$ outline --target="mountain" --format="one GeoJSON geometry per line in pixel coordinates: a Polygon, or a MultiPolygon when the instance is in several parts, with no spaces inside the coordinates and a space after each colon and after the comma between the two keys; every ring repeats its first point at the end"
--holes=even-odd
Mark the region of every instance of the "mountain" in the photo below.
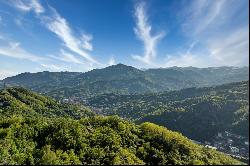
{"type": "Polygon", "coordinates": [[[45,72],[32,73],[28,73],[28,72],[16,75],[17,76],[9,77],[7,78],[2,81],[8,85],[15,86],[21,86],[26,87],[38,92],[47,93],[53,89],[59,87],[59,86],[63,86],[65,82],[69,81],[75,78],[76,76],[82,74],[79,72],[53,72],[43,71],[45,72]]]}
{"type": "Polygon", "coordinates": [[[157,80],[158,84],[160,84],[164,87],[168,87],[172,90],[176,90],[193,87],[205,87],[224,84],[234,82],[249,80],[249,67],[211,67],[207,68],[185,67],[182,68],[178,67],[169,67],[171,68],[150,69],[145,71],[150,78],[154,80],[157,80]]]}
{"type": "Polygon", "coordinates": [[[89,97],[93,97],[93,96],[107,93],[128,94],[141,94],[145,93],[167,91],[193,87],[202,87],[211,86],[240,81],[249,80],[249,67],[227,67],[205,68],[186,67],[182,68],[177,67],[141,70],[135,68],[131,66],[127,66],[122,64],[118,64],[101,69],[97,69],[84,73],[78,72],[49,72],[27,73],[23,73],[16,76],[3,79],[1,84],[6,83],[7,86],[22,86],[41,93],[48,95],[57,99],[67,98],[78,98],[78,100],[84,100],[89,97]]]}
{"type": "Polygon", "coordinates": [[[93,97],[88,99],[86,104],[91,107],[96,113],[106,115],[116,115],[139,123],[146,122],[152,122],[166,127],[172,130],[180,132],[189,138],[200,141],[207,141],[214,138],[220,132],[230,131],[231,132],[242,136],[249,139],[249,81],[242,81],[244,82],[231,83],[213,87],[195,88],[189,88],[177,91],[131,95],[105,94],[93,97]]]}
{"type": "Polygon", "coordinates": [[[61,96],[68,97],[72,97],[72,96],[80,98],[86,96],[84,97],[92,96],[105,93],[117,93],[124,94],[143,93],[157,91],[160,87],[154,82],[148,78],[146,74],[142,71],[133,67],[120,64],[117,65],[113,65],[103,69],[96,69],[79,75],[72,80],[71,79],[71,83],[67,82],[71,86],[65,87],[63,86],[50,92],[49,95],[52,95],[54,97],[61,96]]]}

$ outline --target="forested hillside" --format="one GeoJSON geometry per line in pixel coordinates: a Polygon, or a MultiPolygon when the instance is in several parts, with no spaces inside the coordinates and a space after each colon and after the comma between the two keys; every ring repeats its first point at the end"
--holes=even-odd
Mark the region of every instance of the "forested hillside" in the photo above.
{"type": "Polygon", "coordinates": [[[67,119],[63,118],[27,118],[20,116],[14,116],[0,120],[0,146],[5,148],[0,148],[0,163],[3,164],[68,164],[103,164],[122,165],[131,164],[135,165],[150,164],[241,164],[241,163],[221,153],[195,144],[186,138],[176,132],[172,132],[165,128],[151,123],[144,123],[138,126],[115,117],[102,117],[84,118],[80,120],[67,119]]]}
{"type": "Polygon", "coordinates": [[[191,88],[175,91],[160,93],[152,93],[140,95],[126,95],[110,94],[102,95],[91,98],[88,99],[87,105],[92,106],[97,113],[107,115],[118,115],[124,118],[132,120],[139,123],[147,121],[153,122],[167,127],[172,130],[178,131],[192,139],[203,141],[205,140],[212,139],[218,132],[229,131],[236,133],[248,138],[249,134],[249,82],[247,81],[242,82],[227,84],[215,87],[199,88],[191,88]]]}
{"type": "Polygon", "coordinates": [[[122,119],[116,116],[108,117],[93,116],[88,109],[82,106],[68,105],[63,105],[58,103],[50,98],[43,96],[22,88],[10,88],[0,91],[0,108],[1,112],[0,125],[0,156],[0,165],[31,164],[107,164],[123,165],[132,164],[243,164],[238,161],[224,154],[208,148],[195,144],[191,141],[177,132],[173,132],[164,127],[161,127],[152,123],[144,123],[137,125],[122,119]]]}
{"type": "Polygon", "coordinates": [[[0,85],[4,82],[8,86],[22,86],[58,99],[67,98],[73,98],[84,99],[98,95],[107,93],[128,94],[140,94],[152,92],[158,92],[183,89],[183,88],[211,86],[240,81],[244,81],[249,79],[249,67],[243,67],[239,68],[235,67],[201,68],[187,67],[182,68],[178,67],[165,68],[142,70],[137,69],[133,67],[119,64],[100,69],[95,69],[86,73],[64,72],[50,72],[28,73],[23,73],[16,76],[4,79],[0,85]]]}
{"type": "Polygon", "coordinates": [[[249,80],[249,67],[243,67],[239,68],[235,67],[211,67],[207,68],[185,67],[183,68],[179,67],[169,67],[171,68],[150,69],[145,71],[150,78],[157,81],[160,84],[164,87],[168,87],[172,90],[176,90],[193,87],[207,87],[216,85],[220,85],[228,83],[243,81],[249,80]]]}
{"type": "Polygon", "coordinates": [[[23,88],[6,88],[8,89],[0,90],[0,118],[4,117],[5,116],[10,116],[16,114],[20,114],[30,116],[35,116],[58,117],[68,117],[77,118],[94,115],[94,113],[88,109],[88,108],[81,105],[65,104],[60,104],[52,98],[40,95],[36,93],[30,91],[23,88]]]}

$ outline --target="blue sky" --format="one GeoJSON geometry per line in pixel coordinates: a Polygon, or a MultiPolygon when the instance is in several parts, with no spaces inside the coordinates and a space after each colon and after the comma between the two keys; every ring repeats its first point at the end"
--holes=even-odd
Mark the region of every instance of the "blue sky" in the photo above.
{"type": "Polygon", "coordinates": [[[140,68],[152,68],[178,66],[184,67],[187,66],[204,67],[219,66],[248,66],[249,56],[249,0],[243,0],[139,0],[28,0],[0,0],[0,79],[23,72],[56,71],[79,71],[84,72],[96,68],[100,68],[119,63],[130,65],[140,68]]]}

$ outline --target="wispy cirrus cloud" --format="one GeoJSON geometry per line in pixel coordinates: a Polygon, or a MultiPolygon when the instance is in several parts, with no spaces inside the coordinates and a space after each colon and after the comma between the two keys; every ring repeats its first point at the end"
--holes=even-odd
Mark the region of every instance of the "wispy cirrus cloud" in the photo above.
{"type": "Polygon", "coordinates": [[[60,16],[59,14],[54,8],[50,7],[50,9],[52,12],[53,13],[52,16],[46,16],[42,17],[42,21],[43,23],[49,30],[57,35],[57,37],[63,41],[65,47],[66,47],[73,52],[83,57],[91,63],[96,64],[101,64],[93,58],[89,53],[88,51],[92,51],[93,47],[91,43],[89,42],[92,40],[92,36],[87,34],[82,34],[80,38],[77,38],[74,34],[68,23],[66,19],[60,16]]]}
{"type": "Polygon", "coordinates": [[[82,64],[86,64],[84,63],[83,63],[80,59],[76,58],[77,57],[72,54],[68,52],[63,49],[62,50],[61,48],[60,53],[59,55],[49,55],[50,58],[51,56],[51,58],[59,60],[65,62],[71,63],[82,64]]]}
{"type": "Polygon", "coordinates": [[[213,58],[214,62],[218,65],[244,66],[248,65],[249,59],[249,27],[243,27],[237,29],[233,31],[233,33],[226,35],[221,35],[217,37],[212,38],[207,41],[207,45],[210,51],[210,57],[213,58]]]}
{"type": "Polygon", "coordinates": [[[25,49],[21,47],[21,43],[17,42],[9,41],[4,41],[5,44],[3,46],[1,43],[0,48],[0,55],[10,57],[19,59],[23,59],[35,62],[43,61],[48,59],[31,53],[26,50],[25,49]]]}
{"type": "MultiPolygon", "coordinates": [[[[26,12],[33,11],[37,14],[37,18],[41,20],[42,24],[44,24],[47,29],[52,32],[62,41],[64,46],[68,49],[76,54],[81,56],[85,58],[89,63],[97,65],[102,65],[90,55],[89,51],[93,51],[93,46],[91,42],[93,38],[93,36],[89,34],[85,33],[81,33],[78,38],[75,33],[71,27],[70,26],[67,20],[60,15],[53,7],[49,6],[48,8],[43,6],[42,5],[38,0],[13,0],[10,2],[14,5],[13,6],[22,11],[26,12]]],[[[67,56],[67,58],[72,60],[76,62],[76,58],[74,55],[70,54],[72,55],[67,54],[63,56],[67,56]]],[[[23,23],[19,21],[21,20],[16,20],[16,25],[20,25],[23,23]]]]}
{"type": "Polygon", "coordinates": [[[208,29],[210,28],[210,29],[215,27],[220,23],[217,21],[224,21],[221,19],[225,19],[225,16],[223,16],[223,12],[225,9],[225,0],[217,0],[213,1],[207,0],[192,0],[194,1],[189,1],[187,5],[186,3],[183,11],[180,15],[183,20],[182,28],[185,33],[190,36],[195,36],[200,35],[208,29]]]}
{"type": "Polygon", "coordinates": [[[248,27],[243,27],[232,31],[234,32],[228,35],[222,34],[216,37],[210,38],[205,42],[207,49],[208,53],[205,54],[200,52],[193,52],[192,50],[196,42],[191,43],[189,47],[186,52],[178,54],[170,55],[166,56],[165,60],[165,64],[161,65],[165,67],[178,66],[182,67],[193,66],[199,67],[232,66],[247,66],[249,61],[249,31],[248,27]]]}
{"type": "Polygon", "coordinates": [[[91,41],[93,38],[93,36],[88,34],[83,34],[82,33],[81,38],[82,47],[87,50],[92,51],[93,50],[93,46],[91,42],[91,41]]]}
{"type": "Polygon", "coordinates": [[[132,56],[133,58],[142,62],[150,65],[155,57],[157,52],[156,49],[157,43],[158,43],[160,39],[164,37],[165,33],[162,32],[155,35],[152,35],[152,28],[148,21],[148,17],[146,12],[145,9],[145,3],[141,2],[142,3],[137,3],[135,6],[135,11],[134,13],[136,21],[136,26],[134,29],[134,31],[137,37],[143,42],[144,46],[144,55],[140,56],[141,55],[134,55],[132,56]]]}
{"type": "Polygon", "coordinates": [[[246,0],[239,1],[235,0],[218,0],[214,1],[206,0],[194,0],[192,1],[183,1],[183,8],[182,12],[178,13],[179,19],[182,21],[180,26],[182,29],[183,35],[191,39],[191,41],[195,40],[199,40],[200,45],[202,45],[201,50],[207,50],[206,54],[203,52],[187,53],[187,52],[180,55],[173,55],[167,56],[166,61],[166,66],[195,66],[199,67],[218,66],[222,66],[226,65],[233,66],[244,66],[248,65],[249,56],[249,24],[248,26],[249,11],[245,11],[248,1],[246,0]]]}
{"type": "Polygon", "coordinates": [[[109,66],[117,64],[116,63],[115,58],[113,57],[111,57],[108,62],[108,64],[109,66]]]}
{"type": "Polygon", "coordinates": [[[61,71],[66,70],[68,69],[63,66],[59,66],[54,64],[40,64],[42,67],[53,71],[61,71]]]}
{"type": "Polygon", "coordinates": [[[5,69],[0,69],[0,80],[1,80],[7,77],[13,76],[17,74],[19,73],[17,72],[15,72],[8,69],[9,70],[5,69]]]}
{"type": "Polygon", "coordinates": [[[18,9],[24,12],[34,11],[37,14],[43,13],[45,10],[39,2],[38,0],[11,0],[10,3],[12,5],[18,9]]]}
{"type": "Polygon", "coordinates": [[[164,61],[164,64],[162,64],[159,66],[166,67],[170,67],[174,66],[185,67],[194,66],[203,67],[207,67],[211,65],[211,60],[206,58],[205,60],[204,57],[199,54],[193,52],[193,48],[197,45],[198,41],[195,41],[191,43],[186,51],[178,53],[178,54],[171,55],[167,55],[164,61]]]}

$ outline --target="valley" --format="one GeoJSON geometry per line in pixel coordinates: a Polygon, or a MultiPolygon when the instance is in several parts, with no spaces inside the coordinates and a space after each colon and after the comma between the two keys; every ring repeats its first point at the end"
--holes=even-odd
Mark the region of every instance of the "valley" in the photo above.
{"type": "Polygon", "coordinates": [[[88,116],[118,116],[131,122],[139,125],[143,123],[149,122],[166,127],[170,130],[178,132],[191,139],[194,143],[213,148],[248,162],[249,150],[249,93],[248,68],[235,68],[231,67],[211,68],[175,68],[140,70],[127,65],[119,64],[102,69],[98,69],[85,73],[57,72],[25,73],[2,80],[2,87],[11,87],[22,86],[19,88],[11,89],[1,92],[7,100],[2,101],[2,106],[7,106],[8,109],[3,110],[1,116],[6,116],[15,115],[17,110],[31,110],[28,114],[24,111],[18,113],[26,116],[55,117],[66,117],[76,119],[88,116]],[[52,97],[58,101],[41,96],[34,99],[26,96],[34,96],[34,94],[22,88],[27,88],[52,97]],[[40,105],[48,107],[45,109],[40,109],[40,105]],[[16,103],[17,107],[12,107],[12,102],[16,103]]]}

